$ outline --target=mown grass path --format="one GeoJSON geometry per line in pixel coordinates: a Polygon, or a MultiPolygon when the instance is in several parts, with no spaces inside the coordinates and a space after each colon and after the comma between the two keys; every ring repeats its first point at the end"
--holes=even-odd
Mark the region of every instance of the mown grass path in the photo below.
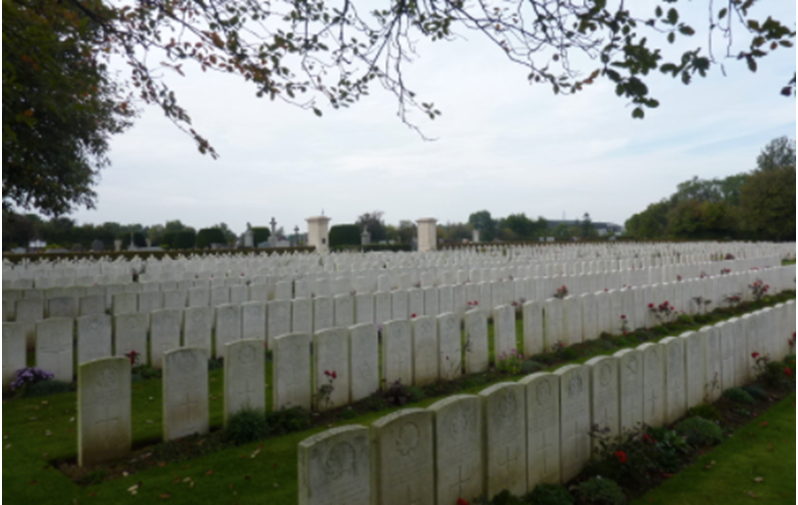
{"type": "Polygon", "coordinates": [[[681,471],[662,485],[634,501],[632,505],[709,505],[762,504],[796,504],[796,394],[793,393],[739,430],[730,438],[698,458],[691,466],[681,471]]]}

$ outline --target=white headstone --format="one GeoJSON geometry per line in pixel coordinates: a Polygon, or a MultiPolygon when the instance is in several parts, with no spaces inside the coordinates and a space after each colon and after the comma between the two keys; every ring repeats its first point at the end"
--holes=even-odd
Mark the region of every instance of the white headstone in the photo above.
{"type": "Polygon", "coordinates": [[[25,345],[26,335],[25,333],[26,327],[24,323],[11,323],[3,322],[2,345],[2,370],[3,376],[2,381],[3,389],[6,390],[10,387],[11,382],[15,379],[17,370],[21,369],[26,367],[26,349],[25,345]]]}
{"type": "Polygon", "coordinates": [[[317,331],[334,327],[334,303],[332,298],[328,297],[317,297],[313,299],[313,324],[314,332],[317,331]]]}
{"type": "Polygon", "coordinates": [[[348,359],[349,355],[348,342],[348,328],[329,328],[315,333],[313,341],[314,371],[314,384],[315,406],[317,410],[327,410],[349,404],[350,380],[348,359]]]}
{"type": "Polygon", "coordinates": [[[466,373],[479,373],[487,370],[489,366],[489,357],[487,327],[487,320],[484,311],[477,309],[473,309],[465,312],[465,343],[464,348],[466,373]]]}
{"type": "Polygon", "coordinates": [[[184,334],[183,345],[187,347],[202,348],[206,350],[210,356],[211,350],[211,344],[212,326],[214,315],[214,309],[210,307],[191,307],[183,310],[184,326],[184,334]]]}
{"type": "Polygon", "coordinates": [[[299,505],[336,505],[371,504],[370,457],[369,432],[366,427],[351,425],[331,429],[308,438],[300,442],[298,450],[299,505]]]}
{"type": "Polygon", "coordinates": [[[410,320],[393,320],[384,323],[382,333],[382,359],[384,387],[388,388],[397,381],[406,386],[413,385],[412,345],[411,328],[410,320]]]}
{"type": "Polygon", "coordinates": [[[36,364],[38,368],[54,374],[53,379],[66,382],[73,382],[73,319],[65,317],[51,318],[36,323],[36,364]]]}
{"type": "Polygon", "coordinates": [[[518,346],[516,341],[515,320],[515,310],[513,306],[505,305],[498,305],[493,310],[494,332],[494,351],[497,363],[501,359],[510,355],[513,350],[518,350],[518,346]]]}
{"type": "Polygon", "coordinates": [[[462,346],[461,341],[460,318],[455,313],[445,313],[437,316],[439,360],[438,364],[440,380],[454,380],[460,377],[462,373],[462,346]]]}
{"type": "Polygon", "coordinates": [[[166,352],[180,348],[180,335],[181,323],[183,315],[181,310],[177,309],[164,309],[162,310],[153,312],[150,317],[150,360],[151,366],[158,368],[162,366],[164,356],[166,352]]]}
{"type": "Polygon", "coordinates": [[[107,315],[96,315],[94,316],[83,316],[77,319],[78,341],[77,347],[78,357],[78,364],[102,358],[110,357],[112,354],[112,332],[111,317],[107,315]]]}
{"type": "Polygon", "coordinates": [[[266,303],[261,301],[253,301],[251,302],[245,302],[241,304],[241,338],[245,340],[258,339],[263,343],[266,338],[266,323],[267,319],[266,314],[266,303]]]}
{"type": "Polygon", "coordinates": [[[267,333],[270,349],[274,344],[274,339],[282,335],[289,334],[291,330],[291,300],[275,300],[268,303],[267,333]]]}
{"type": "Polygon", "coordinates": [[[347,327],[354,324],[354,297],[349,294],[339,294],[334,297],[334,327],[347,327]]]}
{"type": "Polygon", "coordinates": [[[415,385],[419,386],[433,382],[437,380],[439,375],[439,369],[438,344],[436,322],[434,316],[421,316],[412,320],[413,369],[413,381],[415,385]]]}
{"type": "Polygon", "coordinates": [[[355,296],[355,323],[371,323],[375,322],[374,316],[375,310],[375,302],[374,295],[369,293],[360,293],[355,296]]]}
{"type": "Polygon", "coordinates": [[[524,344],[523,355],[529,357],[542,353],[544,349],[543,307],[542,303],[536,300],[532,300],[524,303],[522,307],[523,321],[523,338],[524,344]]]}
{"type": "Polygon", "coordinates": [[[485,440],[486,497],[491,500],[505,488],[512,494],[518,496],[525,494],[527,489],[527,460],[526,445],[520,442],[524,440],[527,432],[526,419],[526,404],[525,385],[516,383],[499,383],[485,389],[479,393],[482,403],[482,417],[485,424],[485,440]]]}
{"type": "Polygon", "coordinates": [[[98,315],[105,314],[105,297],[101,295],[91,296],[81,297],[79,300],[79,316],[92,315],[98,315]]]}
{"type": "Polygon", "coordinates": [[[120,458],[130,452],[132,439],[131,428],[131,395],[130,360],[123,357],[109,357],[80,364],[78,368],[77,418],[78,434],[78,466],[89,466],[108,460],[120,458]]]}
{"type": "Polygon", "coordinates": [[[430,405],[428,409],[434,413],[436,466],[435,479],[437,502],[455,504],[459,498],[470,502],[485,492],[484,480],[485,478],[483,458],[484,445],[482,439],[483,426],[482,421],[481,402],[478,397],[470,395],[454,395],[430,405]]]}
{"type": "Polygon", "coordinates": [[[591,426],[589,385],[590,379],[587,366],[567,365],[552,373],[560,377],[560,454],[561,476],[562,481],[566,482],[577,476],[590,458],[591,450],[590,432],[591,426]]]}
{"type": "Polygon", "coordinates": [[[115,315],[127,313],[133,313],[138,312],[138,293],[124,292],[112,294],[113,301],[112,304],[112,314],[115,315]]]}
{"type": "Polygon", "coordinates": [[[263,339],[257,338],[255,339],[246,339],[228,343],[224,348],[224,417],[226,425],[230,416],[244,409],[265,411],[265,352],[263,339]]]}
{"type": "Polygon", "coordinates": [[[289,334],[281,336],[274,337],[273,346],[273,410],[279,410],[283,408],[300,407],[309,410],[311,406],[311,381],[310,348],[311,338],[309,334],[289,334]]]}
{"type": "MultiPolygon", "coordinates": [[[[619,381],[619,359],[611,356],[599,356],[590,359],[584,364],[590,368],[590,404],[592,425],[597,426],[604,436],[614,437],[620,434],[620,421],[619,417],[620,407],[619,396],[620,392],[619,381]]],[[[598,447],[599,439],[593,439],[593,448],[598,447]]]]}
{"type": "Polygon", "coordinates": [[[121,314],[114,316],[114,332],[115,350],[114,355],[120,357],[135,352],[138,357],[138,364],[149,364],[147,348],[147,338],[150,315],[143,313],[132,313],[130,314],[121,314]]]}
{"type": "Polygon", "coordinates": [[[662,426],[666,422],[665,401],[665,347],[658,344],[646,343],[636,347],[642,353],[643,367],[643,422],[650,426],[662,426]]]}
{"type": "Polygon", "coordinates": [[[362,323],[349,328],[349,358],[350,398],[353,403],[371,395],[379,389],[379,347],[376,324],[371,323],[362,323]]]}
{"type": "Polygon", "coordinates": [[[435,505],[433,434],[433,414],[429,410],[413,408],[398,411],[387,415],[374,422],[371,427],[373,502],[385,505],[435,505]]]}
{"type": "Polygon", "coordinates": [[[173,440],[197,433],[202,434],[207,433],[209,428],[209,420],[208,369],[207,364],[209,355],[205,349],[197,348],[183,348],[169,351],[163,355],[163,437],[165,441],[173,440]]]}
{"type": "Polygon", "coordinates": [[[555,484],[560,483],[560,388],[558,375],[547,373],[535,373],[521,379],[518,383],[526,389],[526,409],[527,472],[527,492],[531,492],[536,485],[544,483],[555,484]]]}

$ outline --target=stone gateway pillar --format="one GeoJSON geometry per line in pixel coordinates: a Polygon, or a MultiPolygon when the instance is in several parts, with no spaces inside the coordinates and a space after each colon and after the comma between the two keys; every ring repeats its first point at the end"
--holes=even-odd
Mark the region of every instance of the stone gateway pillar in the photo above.
{"type": "Polygon", "coordinates": [[[308,225],[308,246],[315,246],[317,252],[324,253],[329,252],[329,233],[328,226],[330,218],[326,216],[318,216],[314,217],[306,218],[308,225]]]}
{"type": "Polygon", "coordinates": [[[433,251],[437,249],[436,226],[437,220],[434,218],[422,218],[417,220],[418,248],[419,252],[433,251]]]}

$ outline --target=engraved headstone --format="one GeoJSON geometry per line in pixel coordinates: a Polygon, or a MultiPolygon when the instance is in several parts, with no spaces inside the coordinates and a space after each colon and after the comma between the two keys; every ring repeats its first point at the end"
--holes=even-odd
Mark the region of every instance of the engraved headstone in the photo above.
{"type": "Polygon", "coordinates": [[[544,341],[543,314],[543,305],[538,300],[532,300],[524,303],[522,307],[523,323],[523,337],[524,345],[523,354],[528,357],[542,353],[544,349],[543,345],[544,341]]]}
{"type": "Polygon", "coordinates": [[[436,322],[434,316],[421,316],[412,320],[413,369],[413,380],[415,385],[419,386],[433,382],[437,380],[439,375],[438,344],[436,322]]]}
{"type": "Polygon", "coordinates": [[[291,303],[292,318],[291,329],[291,333],[305,333],[310,334],[313,330],[313,304],[314,300],[309,298],[294,298],[291,303]]]}
{"type": "Polygon", "coordinates": [[[311,406],[311,377],[310,348],[311,338],[309,334],[290,334],[275,337],[272,344],[273,354],[273,409],[278,410],[297,406],[309,410],[311,406]]]}
{"type": "Polygon", "coordinates": [[[373,467],[373,503],[384,505],[435,505],[433,435],[433,412],[423,409],[413,408],[398,411],[387,415],[374,422],[371,426],[371,460],[373,467]]]}
{"type": "Polygon", "coordinates": [[[527,491],[531,492],[536,485],[544,483],[555,484],[560,483],[560,395],[559,376],[549,373],[535,373],[521,379],[518,383],[526,389],[526,411],[527,419],[526,423],[527,457],[527,491]]]}
{"type": "Polygon", "coordinates": [[[374,317],[375,304],[374,295],[369,293],[360,293],[355,296],[355,323],[371,323],[375,322],[374,317]]]}
{"type": "Polygon", "coordinates": [[[25,324],[21,323],[13,323],[3,322],[2,345],[2,380],[3,390],[9,389],[11,382],[15,379],[17,370],[25,368],[26,364],[25,329],[25,324]]]}
{"type": "Polygon", "coordinates": [[[267,334],[270,349],[274,344],[274,339],[279,336],[289,334],[291,330],[291,300],[275,300],[268,302],[267,334]]]}
{"type": "Polygon", "coordinates": [[[561,476],[562,481],[566,482],[577,476],[590,458],[591,450],[590,434],[591,424],[589,382],[588,366],[567,365],[553,372],[560,378],[560,454],[561,476]]]}
{"type": "Polygon", "coordinates": [[[91,296],[87,296],[79,298],[79,314],[80,316],[105,314],[105,297],[102,295],[95,295],[91,296]]]}
{"type": "MultiPolygon", "coordinates": [[[[298,448],[299,505],[338,505],[367,504],[371,503],[370,446],[368,428],[354,425],[330,429],[301,441],[298,448]]],[[[280,336],[278,340],[286,338],[280,336]]]]}
{"type": "Polygon", "coordinates": [[[134,313],[138,312],[138,293],[126,292],[121,292],[112,295],[112,314],[115,315],[127,313],[134,313]]]}
{"type": "Polygon", "coordinates": [[[379,325],[381,325],[385,322],[392,319],[392,300],[391,293],[378,291],[374,294],[375,310],[375,318],[374,322],[379,325]]]}
{"type": "Polygon", "coordinates": [[[209,356],[205,349],[195,348],[183,348],[167,351],[163,356],[163,441],[173,440],[197,433],[202,434],[207,433],[209,429],[208,369],[207,364],[209,356]]]}
{"type": "Polygon", "coordinates": [[[247,340],[258,339],[262,342],[266,339],[266,302],[256,301],[251,302],[245,302],[241,304],[241,338],[247,340]]]}
{"type": "Polygon", "coordinates": [[[150,365],[159,369],[162,365],[164,356],[166,352],[180,348],[180,338],[181,322],[183,315],[183,311],[176,309],[164,309],[153,312],[150,316],[150,365]]]}
{"type": "Polygon", "coordinates": [[[612,355],[618,359],[619,377],[619,428],[622,433],[642,427],[643,419],[643,379],[642,354],[637,349],[623,349],[612,355]]]}
{"type": "MultiPolygon", "coordinates": [[[[619,358],[607,356],[599,356],[590,359],[584,363],[590,368],[590,402],[592,425],[596,426],[607,436],[614,437],[620,434],[619,405],[619,358]]],[[[596,449],[599,444],[599,439],[593,439],[593,445],[596,449]]]]}
{"type": "Polygon", "coordinates": [[[705,397],[711,401],[715,401],[719,398],[722,391],[721,384],[721,374],[720,345],[719,330],[712,325],[707,327],[702,327],[699,331],[699,336],[703,343],[705,363],[704,368],[705,374],[703,380],[703,388],[705,392],[705,397]]]}
{"type": "Polygon", "coordinates": [[[246,339],[228,343],[224,346],[224,418],[226,426],[230,416],[244,409],[264,411],[266,406],[265,397],[265,367],[263,339],[257,338],[255,339],[246,339]]]}
{"type": "Polygon", "coordinates": [[[115,350],[114,355],[121,357],[134,351],[138,356],[138,364],[149,364],[147,349],[147,337],[150,314],[137,313],[133,314],[120,314],[113,317],[115,350]]]}
{"type": "Polygon", "coordinates": [[[317,297],[313,299],[313,326],[314,332],[317,331],[334,327],[335,316],[334,301],[332,297],[317,297]]]}
{"type": "Polygon", "coordinates": [[[497,361],[506,357],[510,356],[512,351],[517,349],[515,326],[515,310],[513,306],[505,305],[498,305],[493,310],[494,332],[494,351],[497,361]]]}
{"type": "Polygon", "coordinates": [[[437,503],[457,503],[458,499],[471,501],[485,492],[483,458],[484,445],[482,441],[482,415],[480,398],[472,395],[454,395],[430,405],[427,409],[434,413],[436,466],[435,481],[437,503]]]}
{"type": "Polygon", "coordinates": [[[379,389],[379,347],[376,324],[371,323],[363,323],[349,327],[349,365],[350,387],[350,401],[355,402],[367,397],[379,389]]]}
{"type": "Polygon", "coordinates": [[[408,319],[410,315],[408,308],[408,295],[406,290],[395,290],[391,292],[392,304],[392,320],[408,319]]]}
{"type": "Polygon", "coordinates": [[[518,497],[525,494],[527,489],[527,460],[526,445],[522,443],[526,435],[526,404],[525,385],[516,383],[499,383],[483,390],[478,394],[482,400],[482,417],[485,424],[485,435],[486,495],[488,499],[492,499],[505,488],[518,497]]]}
{"type": "Polygon", "coordinates": [[[211,350],[211,344],[212,326],[214,315],[214,308],[207,307],[191,307],[187,308],[183,311],[183,318],[184,334],[183,343],[184,347],[202,348],[206,350],[210,356],[211,350]]]}
{"type": "Polygon", "coordinates": [[[36,367],[54,374],[53,379],[66,382],[72,382],[73,376],[73,318],[57,317],[48,319],[36,323],[36,367]]]}
{"type": "Polygon", "coordinates": [[[464,347],[465,357],[465,365],[466,373],[479,373],[487,370],[489,365],[488,337],[487,332],[487,321],[485,312],[479,309],[473,309],[465,312],[465,343],[464,347]]]}
{"type": "Polygon", "coordinates": [[[102,358],[110,357],[112,354],[112,330],[111,317],[107,315],[96,315],[92,316],[83,316],[77,319],[77,329],[78,341],[77,345],[78,359],[78,364],[102,358]]]}
{"type": "Polygon", "coordinates": [[[109,357],[84,363],[78,366],[77,411],[78,441],[78,465],[83,467],[122,457],[130,452],[132,439],[131,428],[131,396],[130,359],[123,357],[109,357]]]}
{"type": "Polygon", "coordinates": [[[145,313],[150,313],[156,310],[159,310],[163,308],[163,293],[160,291],[149,291],[138,293],[138,312],[145,313]]]}
{"type": "Polygon", "coordinates": [[[48,318],[74,318],[76,313],[77,298],[73,297],[57,297],[48,299],[48,318]]]}
{"type": "Polygon", "coordinates": [[[230,342],[234,342],[241,339],[242,333],[241,322],[242,324],[241,305],[224,304],[215,307],[215,343],[214,356],[222,356],[224,352],[224,346],[230,342]]]}
{"type": "Polygon", "coordinates": [[[462,373],[462,349],[460,323],[460,319],[458,315],[453,313],[445,313],[437,316],[438,344],[438,357],[439,377],[443,380],[454,380],[460,377],[462,373]]]}
{"type": "Polygon", "coordinates": [[[313,389],[315,397],[316,409],[321,411],[342,406],[349,403],[350,381],[348,359],[349,355],[348,342],[348,328],[329,328],[315,333],[313,338],[314,378],[313,389]]]}
{"type": "Polygon", "coordinates": [[[413,376],[411,324],[409,320],[393,320],[384,323],[382,333],[382,359],[384,387],[388,387],[400,380],[402,385],[409,386],[413,384],[413,376]]]}
{"type": "Polygon", "coordinates": [[[643,422],[648,425],[657,427],[665,424],[666,417],[665,406],[665,347],[658,344],[646,343],[636,347],[641,352],[643,364],[643,422]]]}
{"type": "Polygon", "coordinates": [[[339,294],[334,297],[334,327],[347,327],[354,324],[354,297],[349,294],[339,294]]]}
{"type": "Polygon", "coordinates": [[[567,345],[563,338],[563,314],[562,309],[563,301],[555,298],[550,298],[545,300],[544,311],[544,345],[546,350],[550,351],[557,345],[567,345]]]}

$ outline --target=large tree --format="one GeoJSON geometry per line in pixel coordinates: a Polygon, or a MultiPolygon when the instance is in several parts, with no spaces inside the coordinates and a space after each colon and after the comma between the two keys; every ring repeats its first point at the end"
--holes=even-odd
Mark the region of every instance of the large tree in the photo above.
{"type": "MultiPolygon", "coordinates": [[[[96,57],[101,47],[99,25],[83,13],[80,6],[49,0],[3,0],[3,209],[9,209],[13,206],[37,210],[47,215],[63,215],[78,206],[92,207],[96,196],[91,187],[97,183],[99,169],[108,164],[108,137],[125,129],[133,112],[118,86],[109,76],[104,63],[96,57]]],[[[98,13],[105,12],[105,7],[99,2],[87,2],[86,7],[98,13]]]]}

